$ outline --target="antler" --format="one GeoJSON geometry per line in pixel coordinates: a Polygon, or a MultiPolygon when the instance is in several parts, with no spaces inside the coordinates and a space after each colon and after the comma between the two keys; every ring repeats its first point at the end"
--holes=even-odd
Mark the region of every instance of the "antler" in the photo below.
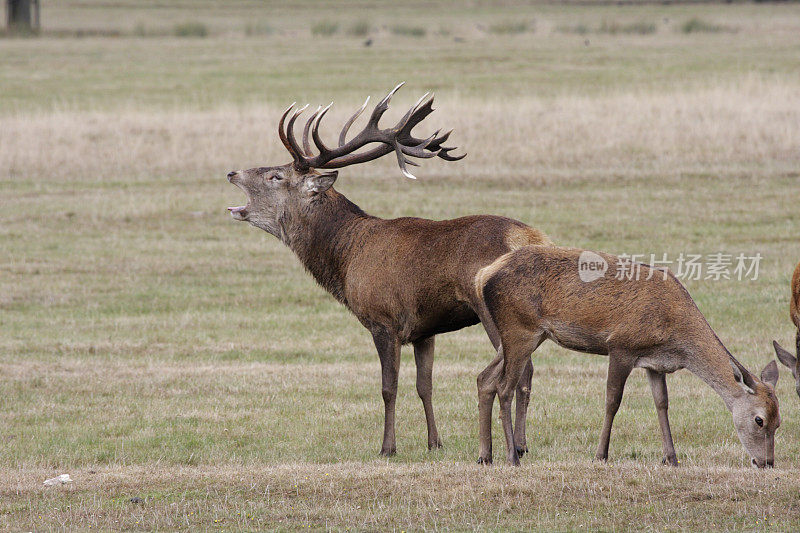
{"type": "Polygon", "coordinates": [[[370,97],[346,122],[340,133],[337,148],[329,149],[319,137],[319,126],[323,118],[332,105],[317,109],[308,120],[303,129],[302,148],[294,134],[294,125],[296,120],[308,106],[295,110],[286,124],[286,119],[295,107],[294,102],[283,114],[279,123],[279,135],[284,145],[293,157],[295,167],[304,170],[311,168],[329,169],[343,167],[376,159],[394,151],[401,171],[407,178],[416,179],[408,170],[406,165],[420,166],[408,157],[421,158],[438,157],[447,161],[457,161],[466,155],[453,156],[449,153],[457,148],[443,146],[453,130],[440,134],[440,129],[426,139],[415,138],[411,134],[412,129],[432,112],[433,96],[428,99],[429,93],[420,98],[394,127],[381,130],[378,126],[379,121],[388,108],[392,96],[405,82],[401,82],[377,104],[372,112],[365,128],[347,143],[346,138],[350,127],[366,108],[370,97]],[[361,153],[353,153],[371,143],[378,143],[382,145],[361,153]],[[313,155],[308,133],[319,151],[319,155],[313,155]]]}

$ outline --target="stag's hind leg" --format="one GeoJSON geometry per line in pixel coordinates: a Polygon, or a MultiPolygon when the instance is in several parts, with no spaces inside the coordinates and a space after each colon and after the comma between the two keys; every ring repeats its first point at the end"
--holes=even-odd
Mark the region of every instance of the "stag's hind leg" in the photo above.
{"type": "Polygon", "coordinates": [[[383,442],[380,455],[389,456],[396,454],[395,423],[395,407],[397,392],[401,345],[400,340],[385,329],[375,329],[373,333],[373,338],[380,360],[382,372],[382,394],[385,406],[385,420],[383,442]]]}
{"type": "Polygon", "coordinates": [[[668,418],[668,396],[666,384],[666,375],[662,373],[647,368],[647,373],[657,412],[662,436],[662,444],[664,456],[664,463],[674,466],[678,466],[675,450],[668,418]]]}
{"type": "Polygon", "coordinates": [[[416,386],[418,394],[423,404],[426,419],[428,438],[428,450],[442,447],[442,443],[440,439],[435,421],[432,403],[432,373],[434,356],[435,338],[432,336],[413,343],[416,367],[416,386]]]}

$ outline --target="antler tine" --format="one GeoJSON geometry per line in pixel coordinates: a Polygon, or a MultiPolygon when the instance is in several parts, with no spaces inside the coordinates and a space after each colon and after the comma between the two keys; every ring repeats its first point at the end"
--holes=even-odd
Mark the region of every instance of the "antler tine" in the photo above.
{"type": "Polygon", "coordinates": [[[428,149],[436,152],[437,157],[447,161],[457,161],[464,158],[467,154],[465,153],[459,156],[453,156],[449,155],[449,152],[457,149],[457,147],[448,147],[442,146],[444,142],[446,142],[454,130],[452,129],[433,140],[428,146],[428,149]]]}
{"type": "Polygon", "coordinates": [[[279,122],[279,136],[282,142],[286,148],[290,153],[295,161],[299,160],[298,159],[298,154],[295,153],[292,147],[287,138],[286,133],[284,127],[285,120],[289,113],[294,107],[297,104],[294,101],[284,112],[279,122]]]}
{"type": "Polygon", "coordinates": [[[448,161],[457,161],[466,157],[467,153],[457,156],[453,156],[449,155],[449,152],[456,149],[456,147],[441,147],[437,153],[437,156],[442,159],[448,161]]]}
{"type": "Polygon", "coordinates": [[[384,104],[388,105],[391,99],[396,92],[404,85],[405,85],[405,81],[402,81],[394,88],[383,98],[379,104],[379,105],[384,104]]]}
{"type": "Polygon", "coordinates": [[[465,151],[463,154],[456,156],[449,155],[449,151],[450,152],[457,149],[457,147],[441,147],[437,153],[437,157],[438,157],[446,161],[457,161],[462,159],[466,157],[467,153],[465,151]]]}
{"type": "Polygon", "coordinates": [[[398,142],[398,144],[401,148],[402,152],[407,155],[420,158],[431,158],[437,156],[437,151],[432,151],[427,149],[428,145],[435,139],[438,132],[414,146],[410,146],[404,145],[398,142]]]}
{"type": "Polygon", "coordinates": [[[309,157],[313,155],[309,141],[309,134],[310,128],[315,119],[320,112],[323,106],[318,106],[315,112],[314,112],[306,123],[303,130],[303,147],[305,151],[305,155],[309,157]]]}
{"type": "Polygon", "coordinates": [[[404,157],[400,143],[395,142],[394,146],[399,166],[403,175],[408,178],[416,180],[417,179],[406,167],[406,163],[410,161],[404,157]]]}
{"type": "Polygon", "coordinates": [[[286,127],[286,134],[288,138],[288,141],[292,148],[294,153],[298,154],[298,158],[296,158],[296,163],[302,163],[305,167],[307,162],[303,156],[304,153],[297,141],[294,134],[294,124],[296,120],[309,106],[309,103],[304,106],[296,110],[290,118],[286,127]]]}
{"type": "Polygon", "coordinates": [[[388,109],[392,97],[405,83],[400,83],[378,102],[363,129],[348,141],[347,136],[351,127],[366,109],[369,103],[369,97],[364,103],[345,123],[339,135],[338,146],[332,149],[328,148],[321,139],[319,131],[321,122],[332,105],[317,109],[306,122],[303,131],[303,147],[299,146],[294,131],[294,122],[308,106],[295,110],[284,129],[283,125],[294,106],[286,111],[281,121],[282,138],[295,159],[297,168],[337,168],[373,160],[394,152],[403,175],[411,179],[416,179],[407,167],[420,165],[410,158],[428,158],[439,157],[446,160],[455,161],[465,156],[448,155],[453,148],[441,146],[449,137],[451,132],[442,133],[439,129],[429,137],[420,140],[411,134],[413,128],[432,112],[434,95],[428,92],[417,100],[394,127],[383,129],[379,127],[380,119],[388,109]],[[360,149],[373,143],[380,145],[360,153],[355,153],[360,149]],[[313,156],[309,135],[320,152],[313,156]]]}
{"type": "Polygon", "coordinates": [[[426,92],[407,112],[403,117],[398,124],[397,129],[402,130],[411,117],[417,110],[422,102],[426,98],[432,93],[426,92]]]}
{"type": "Polygon", "coordinates": [[[338,142],[339,148],[345,144],[346,135],[348,131],[351,126],[355,121],[363,112],[366,108],[370,99],[369,95],[362,106],[348,119],[340,133],[338,142]]]}
{"type": "Polygon", "coordinates": [[[388,108],[392,97],[406,82],[401,82],[380,101],[373,111],[368,123],[368,127],[377,128],[379,120],[388,108]]]}
{"type": "Polygon", "coordinates": [[[410,134],[414,127],[418,124],[425,118],[433,112],[433,108],[432,106],[434,99],[433,95],[431,98],[427,100],[424,104],[415,109],[411,114],[401,129],[401,133],[410,137],[410,134]]]}
{"type": "Polygon", "coordinates": [[[312,128],[312,137],[316,146],[320,150],[321,154],[329,151],[321,139],[319,135],[319,127],[323,118],[328,111],[332,107],[333,103],[332,102],[322,110],[318,116],[316,121],[312,128]]]}

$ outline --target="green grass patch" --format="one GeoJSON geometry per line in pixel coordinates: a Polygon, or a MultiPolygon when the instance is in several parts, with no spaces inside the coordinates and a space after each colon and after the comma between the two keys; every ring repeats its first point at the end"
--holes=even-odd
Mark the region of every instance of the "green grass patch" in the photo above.
{"type": "Polygon", "coordinates": [[[258,21],[254,22],[248,22],[245,26],[244,30],[246,36],[268,36],[273,34],[275,30],[270,24],[264,21],[258,21]]]}
{"type": "Polygon", "coordinates": [[[336,34],[339,30],[339,23],[334,21],[326,20],[322,20],[317,22],[312,25],[311,30],[312,35],[317,36],[331,36],[336,34]]]}
{"type": "Polygon", "coordinates": [[[509,35],[522,34],[527,32],[533,27],[526,21],[521,21],[508,20],[491,24],[488,28],[489,33],[500,35],[509,35]]]}
{"type": "Polygon", "coordinates": [[[371,30],[371,25],[369,21],[363,19],[357,20],[350,24],[347,29],[347,33],[352,36],[359,37],[363,37],[369,34],[371,30]]]}
{"type": "Polygon", "coordinates": [[[687,34],[694,33],[735,33],[739,30],[737,28],[725,25],[713,23],[699,18],[694,17],[681,24],[680,31],[687,34]]]}
{"type": "Polygon", "coordinates": [[[392,34],[411,37],[416,37],[418,38],[426,36],[427,31],[424,27],[399,24],[391,26],[390,30],[392,34]]]}
{"type": "Polygon", "coordinates": [[[653,23],[642,21],[627,23],[622,23],[615,21],[610,21],[604,20],[597,30],[597,33],[616,34],[632,34],[647,35],[656,33],[657,29],[656,25],[653,23]]]}
{"type": "Polygon", "coordinates": [[[563,33],[570,34],[586,35],[591,32],[591,28],[586,24],[581,23],[573,25],[560,25],[556,27],[556,31],[563,33]]]}
{"type": "Polygon", "coordinates": [[[208,28],[204,23],[195,21],[185,22],[177,24],[173,27],[173,34],[177,37],[192,37],[201,38],[206,37],[210,34],[208,28]]]}

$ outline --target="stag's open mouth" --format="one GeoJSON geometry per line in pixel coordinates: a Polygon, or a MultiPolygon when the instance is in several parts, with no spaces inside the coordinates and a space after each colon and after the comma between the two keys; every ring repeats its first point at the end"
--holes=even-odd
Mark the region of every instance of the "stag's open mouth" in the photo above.
{"type": "Polygon", "coordinates": [[[244,206],[232,207],[227,208],[231,215],[235,220],[243,221],[247,219],[248,212],[247,211],[247,205],[244,206]]]}

